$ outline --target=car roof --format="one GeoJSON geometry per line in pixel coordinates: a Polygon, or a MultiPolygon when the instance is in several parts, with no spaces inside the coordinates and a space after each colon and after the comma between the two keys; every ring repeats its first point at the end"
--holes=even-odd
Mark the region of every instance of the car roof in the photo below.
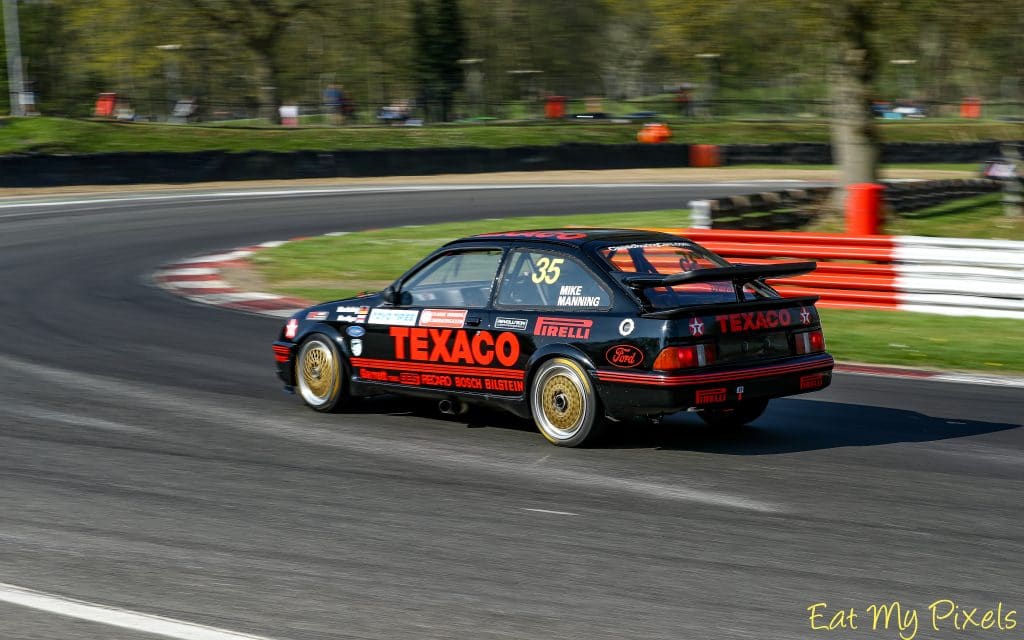
{"type": "Polygon", "coordinates": [[[467,242],[477,242],[485,240],[500,240],[545,244],[581,246],[590,245],[630,244],[635,243],[685,241],[683,237],[661,232],[630,229],[598,228],[552,228],[488,233],[471,236],[450,242],[447,246],[467,242]]]}

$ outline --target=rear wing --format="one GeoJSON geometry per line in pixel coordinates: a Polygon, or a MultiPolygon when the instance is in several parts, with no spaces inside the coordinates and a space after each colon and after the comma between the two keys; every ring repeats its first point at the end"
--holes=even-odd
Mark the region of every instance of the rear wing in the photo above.
{"type": "Polygon", "coordinates": [[[803,262],[768,264],[744,264],[696,270],[665,275],[659,274],[630,274],[622,276],[621,281],[629,287],[640,289],[719,281],[731,281],[737,289],[748,283],[765,278],[776,278],[791,277],[811,272],[816,269],[816,262],[803,262]]]}

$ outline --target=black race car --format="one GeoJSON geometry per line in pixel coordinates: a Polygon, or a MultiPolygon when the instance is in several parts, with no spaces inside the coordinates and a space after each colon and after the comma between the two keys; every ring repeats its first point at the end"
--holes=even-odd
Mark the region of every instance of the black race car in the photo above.
{"type": "Polygon", "coordinates": [[[594,440],[606,423],[636,416],[656,417],[684,410],[696,411],[708,424],[732,428],[760,417],[770,399],[822,389],[830,384],[833,361],[825,346],[814,297],[783,299],[762,280],[810,272],[815,263],[735,265],[684,238],[663,233],[606,229],[563,229],[483,234],[448,243],[421,261],[383,292],[317,305],[290,317],[273,346],[279,377],[315,411],[337,411],[359,396],[394,393],[434,398],[445,413],[461,412],[467,403],[497,406],[534,420],[542,434],[555,445],[576,446],[594,440]]]}

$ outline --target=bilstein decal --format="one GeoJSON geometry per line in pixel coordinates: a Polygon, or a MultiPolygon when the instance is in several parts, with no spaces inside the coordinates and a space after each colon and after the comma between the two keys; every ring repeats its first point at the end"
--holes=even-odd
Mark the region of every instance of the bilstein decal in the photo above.
{"type": "Polygon", "coordinates": [[[722,333],[733,333],[759,330],[773,328],[787,327],[793,325],[793,318],[789,309],[781,309],[760,312],[738,313],[715,316],[715,321],[722,333]]]}
{"type": "Polygon", "coordinates": [[[513,367],[519,358],[520,346],[515,333],[503,332],[496,335],[481,330],[470,336],[467,332],[448,329],[392,327],[389,332],[394,342],[395,359],[433,362],[458,363],[486,366],[496,363],[506,367],[513,367]]]}
{"type": "Polygon", "coordinates": [[[614,366],[621,368],[631,368],[639,366],[644,361],[644,355],[642,351],[636,347],[631,345],[615,345],[605,350],[605,357],[608,362],[614,366]]]}
{"type": "Polygon", "coordinates": [[[554,318],[541,316],[537,318],[534,330],[534,335],[549,337],[572,338],[584,340],[589,339],[593,321],[589,319],[569,318],[554,318]]]}

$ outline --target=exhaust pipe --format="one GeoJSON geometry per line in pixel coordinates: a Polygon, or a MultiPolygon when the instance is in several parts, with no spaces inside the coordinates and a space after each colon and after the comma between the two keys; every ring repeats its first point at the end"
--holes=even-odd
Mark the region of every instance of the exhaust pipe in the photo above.
{"type": "Polygon", "coordinates": [[[438,402],[438,409],[442,414],[449,415],[461,415],[466,413],[468,409],[467,405],[460,400],[443,399],[438,402]]]}

